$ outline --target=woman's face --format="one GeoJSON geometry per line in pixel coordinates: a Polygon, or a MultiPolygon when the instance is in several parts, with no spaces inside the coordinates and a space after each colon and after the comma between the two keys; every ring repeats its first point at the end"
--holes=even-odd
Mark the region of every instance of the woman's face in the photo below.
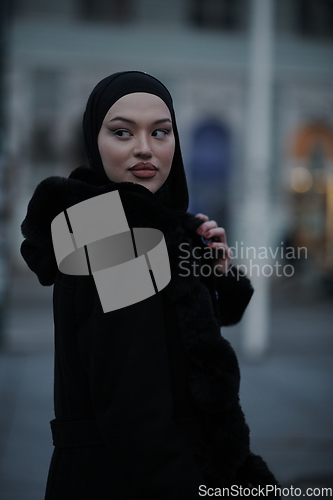
{"type": "Polygon", "coordinates": [[[170,171],[175,149],[175,144],[170,111],[162,99],[155,95],[141,92],[124,95],[111,106],[104,119],[98,137],[98,147],[106,174],[111,181],[118,182],[134,182],[144,186],[154,193],[161,187],[167,178],[170,171]]]}

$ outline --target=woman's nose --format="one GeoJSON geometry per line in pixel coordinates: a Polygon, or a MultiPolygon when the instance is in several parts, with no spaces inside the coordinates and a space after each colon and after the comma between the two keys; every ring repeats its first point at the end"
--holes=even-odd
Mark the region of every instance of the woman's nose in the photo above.
{"type": "Polygon", "coordinates": [[[137,156],[150,158],[152,155],[152,149],[149,138],[144,134],[141,135],[136,137],[136,143],[134,149],[134,156],[137,156]]]}

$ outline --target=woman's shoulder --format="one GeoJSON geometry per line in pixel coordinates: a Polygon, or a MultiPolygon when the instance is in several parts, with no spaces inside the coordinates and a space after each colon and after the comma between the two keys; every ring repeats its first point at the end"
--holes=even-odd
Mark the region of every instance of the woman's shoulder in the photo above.
{"type": "Polygon", "coordinates": [[[94,196],[98,194],[96,187],[78,179],[55,176],[47,178],[38,184],[28,205],[26,215],[21,225],[21,229],[24,240],[21,246],[21,253],[29,268],[37,274],[40,282],[44,285],[53,285],[57,270],[57,266],[53,249],[51,230],[51,223],[56,216],[71,206],[86,198],[94,196]]]}
{"type": "Polygon", "coordinates": [[[83,201],[112,191],[119,190],[126,205],[130,206],[133,198],[133,206],[138,200],[137,192],[142,196],[147,190],[141,186],[130,183],[111,183],[106,185],[102,183],[100,177],[97,173],[86,167],[79,167],[71,173],[69,177],[52,176],[42,181],[36,188],[28,205],[26,216],[21,226],[22,233],[24,237],[42,243],[49,238],[51,229],[51,223],[56,216],[65,210],[83,201]]]}
{"type": "Polygon", "coordinates": [[[36,243],[43,243],[45,239],[48,239],[50,235],[50,225],[53,219],[60,213],[88,195],[93,196],[94,192],[93,186],[87,184],[76,179],[68,178],[57,176],[52,176],[45,179],[38,184],[27,207],[27,214],[21,226],[23,237],[32,240],[36,243]]]}
{"type": "MultiPolygon", "coordinates": [[[[175,225],[175,218],[170,218],[154,195],[146,188],[138,184],[128,182],[104,184],[97,173],[86,167],[80,167],[73,171],[69,178],[53,176],[42,181],[37,187],[29,203],[26,216],[21,226],[22,233],[25,239],[21,248],[22,255],[28,265],[38,276],[42,284],[52,284],[57,268],[53,249],[51,227],[52,222],[60,213],[64,212],[71,207],[92,198],[118,191],[129,227],[146,227],[159,229],[163,232],[171,232],[175,225]]],[[[112,217],[112,203],[110,203],[110,217],[112,217]]]]}

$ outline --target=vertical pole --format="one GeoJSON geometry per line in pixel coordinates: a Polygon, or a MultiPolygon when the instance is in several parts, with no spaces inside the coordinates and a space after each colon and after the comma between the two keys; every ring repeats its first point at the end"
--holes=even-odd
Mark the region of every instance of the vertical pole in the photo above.
{"type": "Polygon", "coordinates": [[[5,233],[6,235],[6,223],[5,168],[5,148],[4,144],[5,126],[5,118],[4,105],[5,101],[4,90],[5,56],[6,51],[8,12],[9,5],[7,0],[2,0],[0,3],[0,348],[3,343],[4,330],[3,332],[4,322],[5,306],[7,283],[7,275],[6,242],[5,233]]]}
{"type": "MultiPolygon", "coordinates": [[[[269,181],[271,158],[272,104],[272,56],[273,34],[273,6],[274,0],[251,0],[251,8],[250,47],[247,123],[245,152],[244,195],[242,218],[242,238],[245,246],[254,246],[258,252],[259,247],[270,247],[270,237],[269,230],[271,221],[270,208],[269,181]]],[[[261,356],[265,351],[268,345],[269,329],[269,278],[262,275],[262,265],[268,263],[256,260],[257,266],[252,269],[248,266],[248,274],[255,288],[255,292],[245,318],[242,345],[244,353],[247,357],[256,358],[261,356]]]]}
{"type": "Polygon", "coordinates": [[[330,276],[333,274],[333,163],[330,161],[327,166],[326,171],[326,232],[324,258],[324,273],[330,276]]]}

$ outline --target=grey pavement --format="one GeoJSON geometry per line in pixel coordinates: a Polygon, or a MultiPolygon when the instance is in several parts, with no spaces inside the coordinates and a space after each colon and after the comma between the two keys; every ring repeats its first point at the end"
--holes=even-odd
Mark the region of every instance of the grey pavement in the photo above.
{"type": "MultiPolygon", "coordinates": [[[[241,353],[241,326],[224,329],[223,333],[231,342],[239,355],[242,376],[241,389],[241,403],[251,429],[252,449],[263,456],[284,487],[301,487],[303,493],[307,487],[333,487],[333,306],[333,300],[318,283],[311,284],[295,278],[275,284],[272,301],[271,336],[270,349],[264,358],[256,362],[248,362],[241,353]]],[[[31,272],[12,277],[5,324],[5,337],[0,359],[0,500],[36,500],[43,499],[52,446],[49,422],[53,417],[53,347],[52,288],[40,286],[31,272]]]]}

